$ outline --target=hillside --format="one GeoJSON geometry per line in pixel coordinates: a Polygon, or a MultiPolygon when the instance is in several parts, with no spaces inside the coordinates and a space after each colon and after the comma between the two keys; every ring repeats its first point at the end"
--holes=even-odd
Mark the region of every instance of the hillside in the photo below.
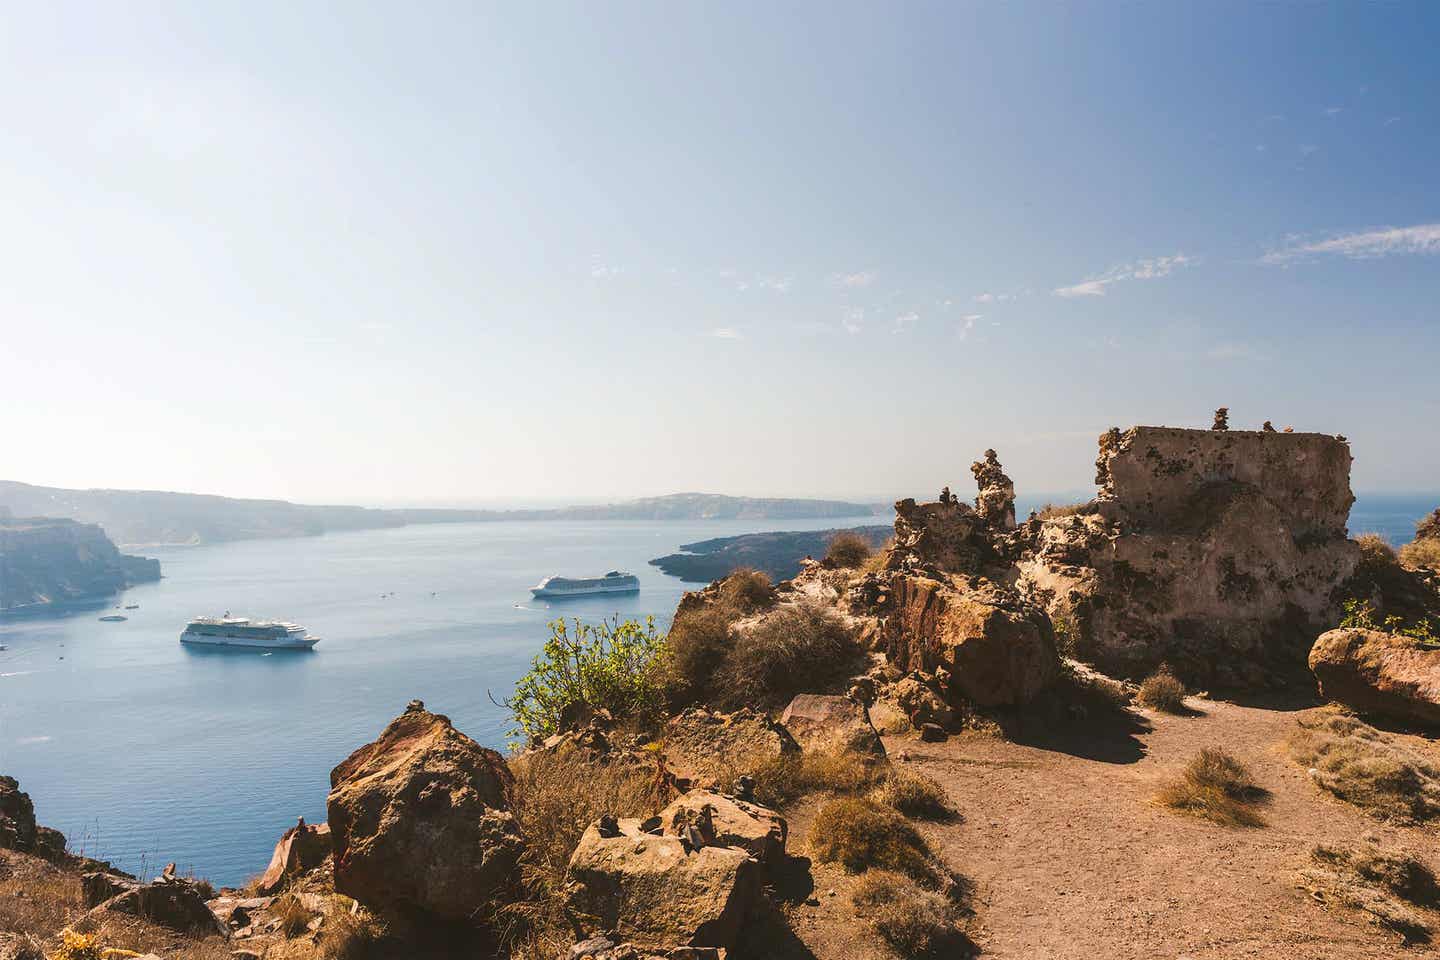
{"type": "Polygon", "coordinates": [[[98,526],[65,519],[8,519],[0,514],[0,612],[36,608],[110,596],[133,584],[160,579],[160,565],[156,560],[122,554],[98,526]]]}
{"type": "Polygon", "coordinates": [[[298,504],[280,500],[244,499],[176,492],[41,487],[12,481],[0,481],[0,515],[61,517],[100,525],[115,542],[123,544],[196,544],[250,539],[310,536],[339,531],[384,528],[426,523],[486,522],[508,520],[705,520],[712,519],[779,520],[870,515],[875,511],[872,505],[822,500],[735,497],[715,494],[685,493],[608,504],[532,510],[376,509],[353,506],[298,504]]]}
{"type": "Polygon", "coordinates": [[[706,583],[726,576],[743,566],[760,570],[776,581],[791,578],[800,571],[803,557],[823,557],[832,538],[840,532],[853,532],[863,537],[876,547],[881,546],[893,532],[889,525],[871,525],[843,530],[836,528],[814,531],[776,531],[709,539],[681,545],[681,552],[652,559],[649,563],[665,573],[690,583],[706,583]]]}

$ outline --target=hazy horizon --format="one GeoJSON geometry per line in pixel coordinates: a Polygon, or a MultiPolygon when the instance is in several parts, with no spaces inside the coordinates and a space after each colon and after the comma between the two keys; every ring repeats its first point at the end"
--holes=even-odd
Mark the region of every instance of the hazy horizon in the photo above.
{"type": "Polygon", "coordinates": [[[1350,437],[1356,490],[1423,491],[1440,472],[1435,356],[1440,355],[1440,59],[1432,55],[1440,14],[1436,5],[791,5],[349,5],[10,5],[0,46],[4,309],[0,476],[39,485],[174,490],[314,503],[600,502],[686,490],[856,500],[856,491],[968,491],[970,462],[992,446],[1023,493],[1090,490],[1097,435],[1113,425],[1205,426],[1223,404],[1236,427],[1287,426],[1350,437]]]}

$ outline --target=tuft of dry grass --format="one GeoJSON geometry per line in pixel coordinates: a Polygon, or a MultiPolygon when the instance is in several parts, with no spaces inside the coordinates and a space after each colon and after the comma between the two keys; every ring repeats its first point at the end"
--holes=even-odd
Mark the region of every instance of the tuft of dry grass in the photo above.
{"type": "Polygon", "coordinates": [[[1048,503],[1041,507],[1036,514],[1037,518],[1042,520],[1074,515],[1091,512],[1095,506],[1092,500],[1087,502],[1064,505],[1048,503]]]}
{"type": "Polygon", "coordinates": [[[1178,679],[1167,665],[1163,665],[1141,683],[1136,698],[1144,706],[1174,714],[1184,714],[1187,710],[1185,705],[1186,689],[1183,683],[1178,679]]]}
{"type": "Polygon", "coordinates": [[[829,801],[820,809],[811,827],[809,841],[810,850],[817,861],[838,863],[852,874],[876,868],[896,871],[922,883],[934,886],[940,881],[925,840],[899,812],[868,799],[843,796],[829,801]]]}
{"type": "Polygon", "coordinates": [[[758,803],[778,809],[783,808],[800,797],[811,793],[856,794],[871,788],[884,776],[885,762],[875,757],[850,751],[788,754],[766,760],[750,769],[736,772],[747,773],[755,779],[754,795],[758,803]]]}
{"type": "Polygon", "coordinates": [[[917,819],[940,821],[953,819],[957,813],[943,787],[933,778],[920,772],[899,768],[891,768],[871,794],[872,799],[899,812],[905,816],[917,819]]]}
{"type": "Polygon", "coordinates": [[[852,629],[841,618],[814,604],[797,604],[777,610],[749,629],[737,634],[711,680],[711,701],[724,708],[781,706],[799,693],[826,689],[859,671],[863,663],[863,652],[852,629]]]}
{"type": "Polygon", "coordinates": [[[525,898],[504,906],[498,919],[501,935],[518,953],[528,949],[535,955],[556,956],[574,940],[563,913],[563,886],[569,859],[586,828],[606,813],[621,817],[646,817],[660,810],[660,786],[656,769],[621,761],[603,762],[570,745],[555,750],[533,751],[509,762],[515,781],[510,808],[527,843],[520,862],[525,898]]]}
{"type": "Polygon", "coordinates": [[[307,931],[308,925],[315,915],[305,907],[301,900],[292,894],[286,894],[274,900],[268,911],[279,921],[278,932],[287,939],[299,936],[307,931]]]}
{"type": "Polygon", "coordinates": [[[732,620],[730,610],[719,606],[708,606],[678,613],[668,633],[665,650],[656,666],[660,673],[660,684],[671,706],[678,706],[707,700],[713,675],[723,662],[731,646],[730,627],[732,620]]]}
{"type": "Polygon", "coordinates": [[[744,616],[772,605],[775,599],[774,588],[768,575],[754,568],[742,567],[731,572],[720,584],[719,595],[721,604],[738,616],[744,616]]]}
{"type": "Polygon", "coordinates": [[[938,893],[923,889],[907,875],[888,870],[869,870],[857,880],[851,898],[857,914],[871,925],[877,933],[905,957],[920,957],[938,954],[960,937],[961,911],[953,901],[938,893]]]}
{"type": "Polygon", "coordinates": [[[1321,902],[1332,902],[1366,913],[1377,922],[1398,932],[1409,942],[1429,942],[1432,933],[1430,920],[1411,907],[1434,908],[1440,901],[1440,891],[1434,874],[1424,862],[1408,851],[1384,850],[1370,845],[1353,847],[1318,845],[1311,851],[1313,866],[1299,872],[1300,885],[1321,902]]]}
{"type": "Polygon", "coordinates": [[[1419,822],[1440,817],[1440,769],[1390,736],[1348,714],[1335,710],[1329,710],[1297,720],[1298,729],[1288,738],[1291,757],[1309,769],[1311,778],[1318,786],[1380,818],[1419,822]]]}
{"type": "Polygon", "coordinates": [[[1405,565],[1413,568],[1418,567],[1424,567],[1440,571],[1440,539],[1431,538],[1411,542],[1404,545],[1400,548],[1398,555],[1400,561],[1405,565]]]}
{"type": "Polygon", "coordinates": [[[843,568],[860,568],[872,555],[874,551],[869,541],[858,534],[848,531],[842,531],[834,536],[829,542],[826,559],[843,568]]]}
{"type": "Polygon", "coordinates": [[[0,930],[44,940],[53,937],[85,908],[78,876],[63,873],[39,861],[15,855],[17,861],[7,869],[0,870],[0,930]]]}
{"type": "Polygon", "coordinates": [[[1228,826],[1262,827],[1266,823],[1254,809],[1267,795],[1254,781],[1247,767],[1228,753],[1214,748],[1206,748],[1193,758],[1177,779],[1163,786],[1155,798],[1158,802],[1172,809],[1228,826]]]}
{"type": "Polygon", "coordinates": [[[381,922],[363,909],[358,912],[348,908],[337,898],[333,898],[327,906],[319,947],[322,960],[377,960],[384,955],[387,930],[381,922]]]}

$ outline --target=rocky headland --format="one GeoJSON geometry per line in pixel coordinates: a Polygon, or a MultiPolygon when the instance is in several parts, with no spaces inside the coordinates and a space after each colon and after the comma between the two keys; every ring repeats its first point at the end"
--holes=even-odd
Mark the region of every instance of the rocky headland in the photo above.
{"type": "Polygon", "coordinates": [[[1013,486],[994,450],[975,461],[976,497],[897,502],[892,541],[879,551],[849,540],[780,581],[743,569],[685,596],[663,641],[638,630],[554,637],[510,702],[521,737],[508,757],[478,744],[418,700],[331,771],[326,825],[298,824],[281,834],[268,869],[244,890],[213,890],[168,870],[150,881],[71,857],[54,831],[43,834],[16,783],[0,782],[0,958],[97,958],[107,946],[174,957],[330,958],[443,956],[615,960],[758,958],[1030,957],[1363,958],[1427,955],[1440,930],[1435,822],[1440,821],[1440,637],[1440,574],[1418,561],[1440,530],[1422,525],[1412,551],[1347,537],[1350,451],[1342,437],[1229,429],[1220,415],[1214,430],[1138,427],[1101,436],[1094,501],[1016,518],[1013,486]],[[49,890],[46,908],[17,900],[20,889],[49,890]]]}
{"type": "Polygon", "coordinates": [[[648,562],[667,574],[692,583],[707,583],[722,578],[739,569],[748,568],[758,570],[775,580],[789,579],[800,572],[802,561],[807,557],[824,556],[832,540],[841,533],[852,533],[864,539],[874,548],[882,546],[892,534],[891,526],[877,525],[852,528],[838,528],[814,531],[775,531],[709,539],[681,545],[679,552],[652,559],[648,562]]]}
{"type": "Polygon", "coordinates": [[[0,517],[0,613],[29,612],[107,598],[135,584],[154,581],[161,577],[159,560],[122,554],[98,525],[79,523],[68,519],[0,517]]]}

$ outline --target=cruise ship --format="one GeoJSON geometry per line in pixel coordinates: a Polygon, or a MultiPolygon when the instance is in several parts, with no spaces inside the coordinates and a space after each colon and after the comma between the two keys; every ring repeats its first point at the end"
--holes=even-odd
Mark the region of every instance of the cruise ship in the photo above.
{"type": "Polygon", "coordinates": [[[179,639],[186,644],[227,647],[296,650],[313,648],[321,638],[307,634],[306,628],[295,623],[234,617],[227,614],[220,617],[199,617],[190,622],[179,639]]]}
{"type": "Polygon", "coordinates": [[[639,590],[638,578],[630,573],[618,571],[610,571],[602,577],[590,578],[569,578],[558,576],[547,577],[530,590],[535,598],[552,599],[615,593],[633,593],[639,590]]]}

